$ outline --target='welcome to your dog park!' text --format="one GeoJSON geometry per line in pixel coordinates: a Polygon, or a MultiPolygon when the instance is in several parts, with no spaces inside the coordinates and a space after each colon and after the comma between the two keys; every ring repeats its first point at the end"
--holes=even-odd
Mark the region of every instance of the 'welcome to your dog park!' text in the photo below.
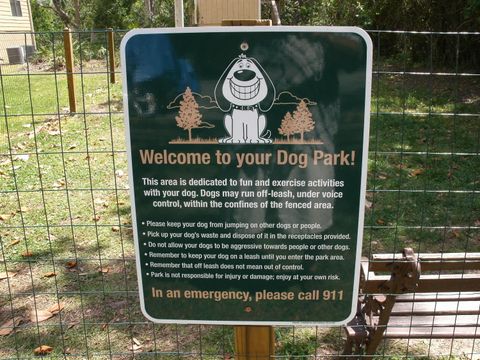
{"type": "Polygon", "coordinates": [[[320,150],[315,150],[310,153],[303,153],[291,152],[279,149],[274,152],[255,153],[251,152],[238,152],[233,154],[217,150],[212,154],[208,152],[171,152],[166,150],[160,151],[140,149],[139,152],[140,161],[142,164],[171,165],[209,165],[213,164],[224,165],[230,165],[233,161],[237,168],[241,168],[245,166],[258,166],[274,164],[281,165],[297,166],[300,168],[307,168],[309,164],[318,165],[320,164],[328,166],[355,166],[355,150],[349,151],[342,150],[337,153],[331,153],[320,150]]]}

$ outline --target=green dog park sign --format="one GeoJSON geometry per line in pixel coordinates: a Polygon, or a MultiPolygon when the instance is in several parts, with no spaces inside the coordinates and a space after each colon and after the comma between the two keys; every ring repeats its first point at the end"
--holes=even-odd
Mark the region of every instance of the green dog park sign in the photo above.
{"type": "Polygon", "coordinates": [[[147,318],[156,322],[234,324],[305,324],[340,325],[351,319],[355,312],[361,247],[366,179],[372,56],[371,41],[365,32],[357,28],[289,27],[213,27],[178,29],[138,30],[127,33],[122,43],[124,98],[133,225],[141,308],[147,318]]]}

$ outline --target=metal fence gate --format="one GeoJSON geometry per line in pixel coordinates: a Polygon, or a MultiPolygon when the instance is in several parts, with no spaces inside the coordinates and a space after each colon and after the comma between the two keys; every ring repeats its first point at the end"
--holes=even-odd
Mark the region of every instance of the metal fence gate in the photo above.
{"type": "MultiPolygon", "coordinates": [[[[64,49],[64,33],[0,34],[0,43],[11,48],[22,48],[23,58],[14,62],[5,49],[0,49],[0,359],[24,359],[44,355],[54,358],[130,359],[233,358],[233,330],[228,326],[158,325],[145,321],[138,306],[123,126],[121,82],[112,83],[110,65],[118,55],[118,46],[124,32],[114,31],[115,52],[109,52],[108,32],[72,32],[76,113],[71,113],[68,92],[68,54],[64,49]]],[[[364,243],[364,255],[371,260],[376,253],[394,254],[409,246],[417,253],[471,253],[480,251],[480,59],[472,54],[472,47],[480,48],[480,33],[426,33],[399,31],[370,31],[374,46],[374,67],[369,164],[364,243]]],[[[343,328],[276,328],[276,358],[335,358],[341,356],[345,340],[343,328]]],[[[480,358],[480,346],[475,339],[427,339],[384,340],[377,350],[378,358],[424,358],[467,359],[480,358]]]]}

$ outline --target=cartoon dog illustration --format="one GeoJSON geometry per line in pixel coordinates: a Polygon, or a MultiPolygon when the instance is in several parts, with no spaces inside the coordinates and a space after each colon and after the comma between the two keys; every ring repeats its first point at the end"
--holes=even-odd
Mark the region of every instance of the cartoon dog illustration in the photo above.
{"type": "Polygon", "coordinates": [[[223,138],[219,139],[219,143],[238,143],[242,144],[255,143],[261,143],[268,144],[272,143],[269,130],[264,133],[267,124],[266,117],[263,113],[267,112],[273,105],[276,95],[276,91],[272,81],[256,59],[247,57],[243,54],[230,63],[218,81],[215,88],[215,99],[219,108],[223,111],[227,113],[224,118],[224,125],[228,136],[223,138]]]}

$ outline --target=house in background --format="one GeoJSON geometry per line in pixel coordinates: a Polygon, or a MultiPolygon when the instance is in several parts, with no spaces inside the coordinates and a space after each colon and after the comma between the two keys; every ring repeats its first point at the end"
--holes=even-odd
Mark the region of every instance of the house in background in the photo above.
{"type": "Polygon", "coordinates": [[[0,0],[0,64],[20,64],[24,62],[26,57],[35,51],[35,38],[33,32],[34,31],[30,5],[29,0],[0,0]]]}

